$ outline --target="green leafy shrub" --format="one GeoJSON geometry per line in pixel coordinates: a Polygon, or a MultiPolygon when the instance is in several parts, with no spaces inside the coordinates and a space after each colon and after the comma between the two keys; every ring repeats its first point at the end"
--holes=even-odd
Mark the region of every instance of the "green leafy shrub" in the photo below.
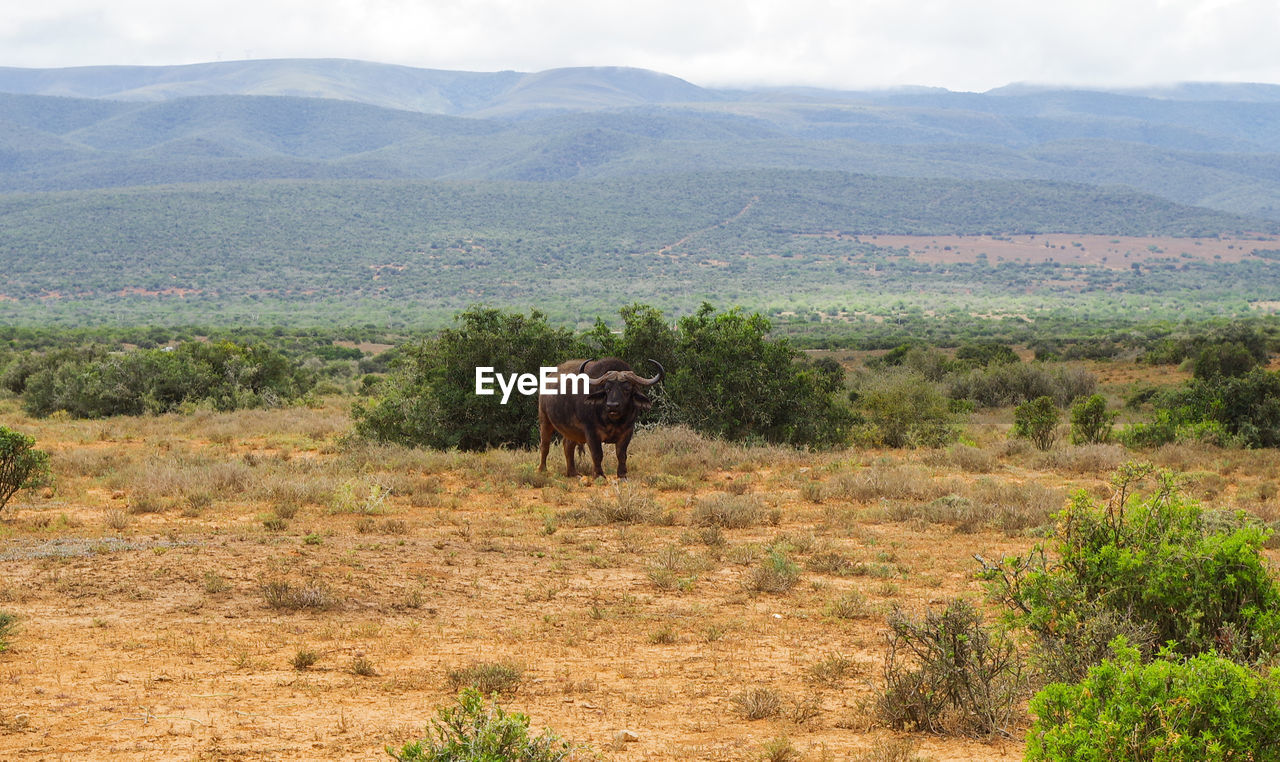
{"type": "Polygon", "coordinates": [[[737,309],[720,313],[707,303],[673,327],[663,321],[660,311],[642,304],[622,309],[625,331],[617,336],[601,320],[582,336],[548,326],[545,316],[535,311],[528,317],[475,307],[455,317],[456,326],[400,354],[398,366],[380,386],[383,396],[370,402],[357,402],[352,410],[358,436],[410,445],[478,450],[501,446],[531,446],[537,442],[537,397],[514,394],[504,406],[497,396],[475,395],[475,367],[490,366],[499,374],[528,373],[578,357],[620,356],[647,374],[649,358],[658,361],[669,371],[664,383],[650,390],[656,406],[649,416],[670,424],[686,424],[705,435],[729,439],[817,447],[846,445],[853,416],[842,400],[843,370],[835,362],[809,362],[788,341],[769,339],[769,320],[737,309]]]}
{"type": "Polygon", "coordinates": [[[955,359],[959,363],[978,367],[1021,362],[1020,358],[1011,347],[997,342],[983,341],[962,344],[956,351],[955,359]]]}
{"type": "Polygon", "coordinates": [[[496,703],[488,707],[479,691],[468,687],[458,695],[455,706],[441,709],[428,731],[425,739],[404,745],[400,750],[386,749],[390,755],[402,762],[560,762],[571,758],[575,748],[548,730],[533,739],[529,735],[529,718],[521,713],[509,713],[496,703]]]}
{"type": "Polygon", "coordinates": [[[1033,697],[1030,707],[1035,720],[1028,734],[1026,760],[1108,760],[1112,762],[1199,762],[1203,760],[1280,760],[1280,670],[1265,677],[1214,653],[1201,654],[1183,661],[1169,654],[1143,665],[1139,652],[1119,637],[1114,643],[1114,656],[1091,668],[1086,679],[1077,685],[1053,683],[1033,697]]]}
{"type": "Polygon", "coordinates": [[[475,394],[476,367],[493,367],[498,374],[538,373],[540,366],[553,366],[584,353],[570,331],[549,326],[545,315],[535,310],[527,317],[495,309],[475,307],[456,316],[454,326],[415,346],[404,349],[393,372],[382,387],[385,395],[369,403],[358,402],[352,407],[357,434],[374,440],[416,446],[476,451],[505,446],[530,447],[537,443],[537,397],[514,393],[504,406],[498,395],[484,396],[475,394]]]}
{"type": "Polygon", "coordinates": [[[1094,394],[1072,406],[1070,414],[1072,444],[1100,444],[1109,442],[1114,421],[1118,413],[1108,411],[1106,399],[1101,394],[1094,394]]]}
{"type": "Polygon", "coordinates": [[[1057,437],[1056,431],[1061,415],[1052,398],[1043,396],[1017,406],[1014,411],[1014,425],[1012,431],[1013,436],[1030,439],[1039,450],[1048,450],[1053,444],[1057,437]]]}
{"type": "Polygon", "coordinates": [[[1176,654],[1193,655],[1212,650],[1245,662],[1275,652],[1280,645],[1280,590],[1270,575],[1261,552],[1270,531],[1244,522],[1216,531],[1207,524],[1199,506],[1177,494],[1171,474],[1161,474],[1159,489],[1144,499],[1131,501],[1130,487],[1152,467],[1128,465],[1115,476],[1116,494],[1107,504],[1097,504],[1082,490],[1057,517],[1055,540],[1058,561],[1049,562],[1043,546],[1037,545],[1028,557],[1013,557],[984,570],[994,594],[1017,611],[1017,619],[1042,639],[1082,641],[1089,620],[1103,613],[1149,632],[1152,643],[1167,644],[1176,654]]]}
{"type": "Polygon", "coordinates": [[[22,381],[23,407],[29,414],[42,417],[63,409],[78,419],[171,412],[185,403],[206,403],[221,411],[275,405],[298,398],[315,385],[315,375],[276,350],[261,344],[243,345],[228,341],[216,342],[189,341],[173,349],[142,349],[110,354],[87,353],[55,355],[61,360],[44,362],[22,381]]]}
{"type": "Polygon", "coordinates": [[[1206,346],[1195,355],[1193,373],[1195,378],[1205,380],[1242,376],[1257,367],[1262,359],[1254,356],[1244,345],[1238,342],[1206,346]]]}
{"type": "Polygon", "coordinates": [[[1122,435],[1122,441],[1131,446],[1156,446],[1170,442],[1192,439],[1209,440],[1220,444],[1237,443],[1245,448],[1280,447],[1280,373],[1255,369],[1238,377],[1220,376],[1192,379],[1183,386],[1156,394],[1151,399],[1154,414],[1152,422],[1130,426],[1122,435]]]}
{"type": "Polygon", "coordinates": [[[876,712],[880,719],[894,729],[943,733],[988,734],[1008,732],[1016,716],[1025,686],[1022,661],[1012,640],[1003,631],[986,629],[979,614],[969,602],[956,598],[941,612],[929,611],[921,621],[896,609],[889,619],[891,632],[884,670],[884,687],[876,699],[876,712]]]}
{"type": "Polygon", "coordinates": [[[942,447],[957,441],[959,434],[959,416],[952,401],[945,394],[939,385],[912,371],[894,369],[862,377],[850,396],[864,422],[858,431],[858,439],[867,445],[881,447],[942,447]]]}
{"type": "Polygon", "coordinates": [[[39,485],[49,476],[48,453],[35,448],[35,439],[0,425],[0,511],[4,508],[15,493],[21,489],[39,485]]]}
{"type": "Polygon", "coordinates": [[[770,322],[757,313],[748,315],[736,308],[719,314],[706,302],[696,313],[678,321],[675,366],[671,371],[665,392],[675,408],[675,418],[705,434],[737,441],[756,441],[814,447],[831,447],[847,444],[853,416],[842,401],[843,375],[839,368],[807,362],[787,339],[769,340],[770,322]]]}

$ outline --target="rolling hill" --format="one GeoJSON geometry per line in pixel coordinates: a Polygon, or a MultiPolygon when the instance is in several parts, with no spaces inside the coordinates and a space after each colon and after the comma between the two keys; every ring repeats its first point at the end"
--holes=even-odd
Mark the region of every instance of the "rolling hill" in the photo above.
{"type": "Polygon", "coordinates": [[[341,60],[281,60],[216,63],[173,67],[92,67],[47,70],[0,68],[0,191],[64,190],[218,180],[357,178],[538,181],[619,178],[641,173],[799,168],[894,176],[969,179],[1030,179],[1134,188],[1185,204],[1280,221],[1280,86],[1191,84],[1138,92],[1076,92],[1017,86],[979,94],[920,89],[874,92],[841,92],[799,88],[732,91],[703,88],[667,75],[625,68],[582,68],[533,73],[450,72],[341,60]]]}
{"type": "MultiPolygon", "coordinates": [[[[537,72],[448,72],[343,60],[231,61],[178,67],[92,67],[48,70],[0,69],[0,266],[9,278],[0,293],[0,313],[26,321],[193,317],[258,322],[342,314],[417,324],[478,301],[538,305],[568,320],[587,319],[619,291],[681,311],[705,298],[781,308],[841,305],[853,294],[881,303],[928,287],[952,294],[955,274],[921,270],[881,251],[864,237],[880,234],[964,234],[1229,235],[1280,231],[1280,88],[1268,85],[1190,84],[1130,92],[1082,92],[1018,85],[980,94],[917,88],[875,92],[842,92],[801,88],[717,91],[654,72],[621,68],[581,68],[537,72]]],[[[1252,260],[1239,272],[1173,269],[1161,282],[1183,295],[1196,291],[1193,275],[1213,278],[1213,288],[1192,294],[1210,310],[1237,309],[1277,281],[1270,260],[1252,260]]],[[[1071,300],[1051,294],[1056,278],[991,268],[965,272],[970,293],[984,299],[1004,291],[1045,296],[1061,307],[1071,300]]],[[[1142,284],[1106,275],[1094,291],[1140,292],[1142,284]]],[[[1168,297],[1141,308],[1169,309],[1168,297]]]]}

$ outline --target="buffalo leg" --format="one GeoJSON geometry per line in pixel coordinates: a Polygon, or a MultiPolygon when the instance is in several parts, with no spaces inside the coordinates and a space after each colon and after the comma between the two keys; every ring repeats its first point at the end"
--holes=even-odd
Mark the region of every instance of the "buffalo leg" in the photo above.
{"type": "Polygon", "coordinates": [[[546,464],[554,432],[554,427],[543,411],[539,409],[540,439],[540,450],[541,458],[538,470],[545,473],[547,469],[546,464]]]}
{"type": "Polygon", "coordinates": [[[597,436],[592,436],[593,432],[588,431],[586,444],[591,456],[593,467],[593,475],[596,477],[604,477],[603,464],[603,449],[602,444],[597,436]]]}
{"type": "Polygon", "coordinates": [[[627,456],[629,443],[633,432],[627,431],[614,446],[618,464],[617,469],[617,475],[620,480],[627,478],[627,456]]]}
{"type": "Polygon", "coordinates": [[[565,437],[562,442],[566,463],[566,476],[571,477],[577,476],[577,472],[575,460],[575,450],[579,445],[565,437]]]}

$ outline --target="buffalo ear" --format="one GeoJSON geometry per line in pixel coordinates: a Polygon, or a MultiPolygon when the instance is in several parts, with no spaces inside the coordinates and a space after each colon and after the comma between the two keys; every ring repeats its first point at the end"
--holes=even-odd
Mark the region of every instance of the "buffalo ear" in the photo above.
{"type": "Polygon", "coordinates": [[[602,390],[590,393],[586,395],[586,399],[589,400],[598,402],[606,397],[606,391],[602,389],[602,390]]]}
{"type": "Polygon", "coordinates": [[[643,411],[651,409],[653,405],[653,403],[651,399],[642,393],[637,391],[633,395],[633,400],[635,407],[639,410],[643,411]]]}

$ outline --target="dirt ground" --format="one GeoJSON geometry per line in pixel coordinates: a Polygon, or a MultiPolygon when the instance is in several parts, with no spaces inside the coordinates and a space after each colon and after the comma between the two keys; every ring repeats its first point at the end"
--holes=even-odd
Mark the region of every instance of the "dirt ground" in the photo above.
{"type": "Polygon", "coordinates": [[[864,239],[876,245],[907,249],[912,257],[924,261],[942,263],[974,262],[983,254],[991,264],[1007,261],[1032,264],[1050,261],[1108,267],[1112,269],[1128,269],[1132,264],[1157,259],[1220,260],[1226,262],[1238,262],[1254,256],[1253,250],[1274,250],[1280,247],[1280,238],[1262,235],[1243,238],[1118,237],[1114,236],[1055,234],[1005,236],[901,236],[879,235],[864,239]]]}
{"type": "MultiPolygon", "coordinates": [[[[641,431],[633,444],[630,481],[589,483],[535,472],[536,454],[517,450],[471,455],[346,444],[349,400],[333,399],[321,407],[87,421],[27,419],[12,400],[0,400],[5,425],[31,434],[53,455],[54,486],[17,497],[0,519],[0,609],[17,614],[20,625],[0,659],[0,759],[388,759],[385,749],[420,737],[431,718],[459,692],[451,674],[478,663],[508,664],[522,671],[501,704],[610,760],[883,759],[896,742],[933,761],[1020,759],[1026,712],[1001,735],[986,738],[894,732],[879,725],[872,706],[886,658],[885,615],[896,606],[918,613],[962,596],[997,617],[974,578],[976,553],[991,559],[1026,549],[1072,488],[1105,496],[1109,471],[1129,456],[1114,445],[1039,453],[1009,443],[1003,423],[974,424],[965,432],[969,445],[951,450],[806,452],[708,442],[681,428],[641,431]],[[753,590],[750,577],[770,548],[788,554],[802,570],[797,585],[782,593],[753,590]],[[744,716],[742,696],[763,687],[780,699],[775,715],[754,721],[744,716]],[[712,528],[696,518],[708,505],[745,511],[750,518],[740,527],[712,528]],[[965,502],[973,516],[941,510],[965,502]],[[799,756],[767,756],[786,744],[799,756]],[[620,729],[634,732],[635,741],[614,740],[620,729]]],[[[1200,498],[1277,518],[1275,455],[1180,447],[1148,455],[1189,474],[1188,489],[1200,498]]]]}

